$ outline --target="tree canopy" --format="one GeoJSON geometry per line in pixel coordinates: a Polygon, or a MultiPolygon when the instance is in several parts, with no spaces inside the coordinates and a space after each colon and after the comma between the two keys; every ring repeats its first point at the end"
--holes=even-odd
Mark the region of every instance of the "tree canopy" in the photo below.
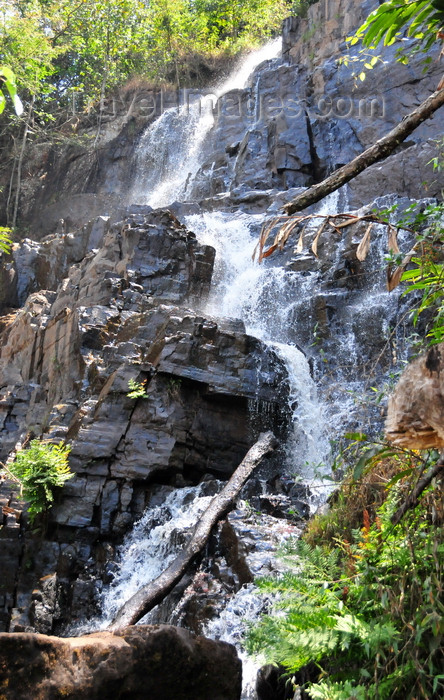
{"type": "Polygon", "coordinates": [[[19,90],[27,99],[33,96],[38,100],[52,100],[59,104],[76,102],[83,106],[94,103],[102,93],[136,75],[156,80],[181,81],[179,67],[191,53],[206,53],[237,52],[243,47],[263,41],[279,29],[283,18],[290,11],[286,0],[247,0],[240,2],[221,0],[110,0],[0,0],[0,63],[14,72],[19,90]]]}

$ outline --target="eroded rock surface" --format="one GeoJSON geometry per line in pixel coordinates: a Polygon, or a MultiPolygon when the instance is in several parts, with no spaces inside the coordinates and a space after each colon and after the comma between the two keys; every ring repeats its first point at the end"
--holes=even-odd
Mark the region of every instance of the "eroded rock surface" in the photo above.
{"type": "Polygon", "coordinates": [[[14,634],[0,634],[0,693],[5,700],[53,700],[64,697],[68,700],[103,700],[107,698],[142,700],[147,698],[172,700],[239,700],[241,689],[241,663],[233,646],[196,636],[185,630],[167,626],[139,626],[124,628],[113,633],[101,632],[82,637],[64,639],[37,634],[18,633],[14,634]]]}
{"type": "Polygon", "coordinates": [[[274,353],[245,332],[242,322],[210,319],[187,308],[196,298],[204,299],[211,280],[214,250],[197,243],[195,236],[166,211],[151,212],[149,207],[112,226],[103,217],[73,234],[49,237],[39,244],[28,241],[16,249],[3,268],[10,275],[6,294],[20,302],[30,292],[22,308],[3,318],[0,355],[1,419],[1,460],[31,435],[55,440],[66,439],[71,446],[70,464],[76,475],[65,486],[49,517],[49,540],[37,543],[29,536],[25,537],[23,560],[29,563],[17,573],[12,593],[3,599],[4,621],[12,614],[12,629],[51,631],[62,619],[69,619],[69,608],[88,604],[95,597],[94,578],[100,578],[102,561],[107,559],[102,543],[120,537],[143,511],[149,498],[150,486],[159,482],[180,485],[197,483],[205,475],[230,476],[262,429],[271,426],[285,432],[286,372],[274,353]],[[145,394],[137,400],[127,396],[131,379],[143,385],[145,394]],[[72,581],[91,557],[94,564],[85,580],[72,581]],[[254,402],[255,412],[250,415],[249,402],[254,402]]]}
{"type": "MultiPolygon", "coordinates": [[[[361,71],[360,65],[352,61],[348,66],[337,61],[345,53],[357,54],[344,42],[378,4],[375,0],[359,3],[354,0],[336,0],[330,2],[319,1],[309,7],[306,18],[290,17],[283,25],[283,57],[258,66],[247,89],[228,92],[219,100],[215,115],[215,126],[208,134],[205,147],[206,156],[191,191],[193,200],[209,198],[226,193],[230,194],[225,204],[247,203],[253,192],[276,195],[278,191],[311,185],[348,162],[387,133],[437,88],[442,73],[437,50],[425,74],[421,56],[411,56],[408,67],[395,60],[396,45],[375,51],[382,59],[373,70],[367,71],[365,82],[354,79],[352,73],[361,71]]],[[[410,156],[393,159],[378,171],[374,170],[368,182],[365,173],[361,175],[353,196],[353,206],[367,203],[369,191],[373,197],[400,190],[395,184],[402,182],[402,189],[412,196],[418,196],[418,187],[427,180],[430,196],[439,195],[443,177],[433,172],[428,155],[417,151],[416,145],[429,140],[429,148],[437,152],[432,139],[439,138],[442,128],[442,118],[438,113],[435,119],[426,120],[397,151],[401,153],[414,149],[410,156]],[[410,163],[419,159],[421,174],[410,163]]]]}

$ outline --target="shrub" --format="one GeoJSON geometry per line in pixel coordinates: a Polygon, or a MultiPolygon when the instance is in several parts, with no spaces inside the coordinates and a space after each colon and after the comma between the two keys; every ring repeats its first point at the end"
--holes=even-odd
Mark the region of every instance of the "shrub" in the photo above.
{"type": "Polygon", "coordinates": [[[21,485],[23,495],[28,503],[28,510],[32,523],[38,514],[46,512],[54,502],[54,492],[57,488],[62,487],[66,480],[71,479],[74,475],[70,470],[68,464],[69,446],[46,443],[36,439],[31,441],[29,448],[18,451],[10,470],[11,474],[18,480],[21,485]]]}
{"type": "Polygon", "coordinates": [[[439,489],[428,488],[416,510],[408,512],[400,523],[392,525],[391,517],[399,504],[401,486],[391,488],[384,504],[378,508],[375,522],[371,526],[367,517],[361,530],[355,531],[353,544],[338,540],[335,546],[325,544],[311,545],[303,540],[287,542],[284,554],[291,568],[283,576],[259,580],[261,590],[277,594],[274,610],[250,631],[247,641],[249,651],[265,653],[268,660],[282,665],[295,674],[312,661],[318,668],[317,677],[304,688],[309,698],[324,700],[417,699],[437,700],[444,696],[443,647],[444,629],[442,595],[444,580],[443,569],[444,553],[441,500],[439,489]]]}

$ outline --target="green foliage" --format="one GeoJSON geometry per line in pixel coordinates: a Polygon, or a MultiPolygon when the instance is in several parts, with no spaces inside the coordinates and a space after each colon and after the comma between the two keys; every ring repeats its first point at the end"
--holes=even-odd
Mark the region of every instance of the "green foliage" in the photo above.
{"type": "Polygon", "coordinates": [[[14,74],[19,89],[31,96],[49,92],[51,88],[45,81],[51,74],[53,70],[53,63],[59,51],[53,44],[50,28],[43,5],[36,1],[24,2],[12,1],[4,2],[0,0],[0,8],[3,20],[0,24],[0,61],[11,68],[14,74]]]}
{"type": "MultiPolygon", "coordinates": [[[[15,76],[13,72],[9,67],[0,65],[0,85],[5,85],[8,92],[13,103],[14,108],[17,115],[20,116],[24,110],[20,99],[17,94],[15,76]]],[[[0,88],[0,114],[4,111],[6,104],[6,99],[2,90],[0,88]]]]}
{"type": "Polygon", "coordinates": [[[399,502],[400,494],[395,486],[379,510],[372,526],[367,519],[363,529],[355,531],[353,544],[339,540],[335,546],[290,540],[285,547],[284,555],[291,569],[277,578],[266,578],[259,581],[261,591],[277,594],[273,611],[248,632],[247,646],[250,653],[265,653],[268,661],[282,664],[293,674],[313,660],[319,668],[318,678],[309,683],[306,690],[311,698],[346,700],[353,698],[407,698],[439,698],[444,694],[444,680],[440,672],[444,660],[442,642],[444,637],[443,604],[442,600],[444,551],[442,518],[433,524],[430,514],[439,506],[439,494],[430,489],[419,506],[394,527],[389,520],[399,502]]]}
{"type": "Polygon", "coordinates": [[[128,391],[127,396],[133,399],[143,398],[147,398],[148,396],[146,389],[146,380],[142,382],[138,382],[132,378],[128,382],[129,393],[128,391]]]}
{"type": "Polygon", "coordinates": [[[35,439],[31,441],[29,448],[18,451],[9,471],[21,484],[23,495],[28,503],[28,510],[32,523],[38,514],[46,512],[53,503],[55,490],[63,486],[66,481],[74,476],[68,465],[69,446],[50,444],[35,439]]]}
{"type": "Polygon", "coordinates": [[[98,103],[106,92],[136,75],[159,81],[169,80],[178,84],[183,80],[183,67],[193,53],[209,54],[238,51],[270,37],[279,27],[288,10],[286,0],[247,0],[241,3],[221,0],[152,0],[148,3],[138,0],[80,0],[76,4],[63,0],[0,0],[0,62],[10,67],[16,77],[17,84],[27,97],[35,96],[43,115],[63,107],[74,112],[98,103]]]}
{"type": "MultiPolygon", "coordinates": [[[[353,75],[363,81],[366,76],[366,71],[373,68],[382,58],[372,53],[381,42],[385,46],[390,46],[405,36],[412,40],[405,52],[402,46],[396,51],[397,60],[403,63],[408,63],[409,57],[420,51],[427,52],[437,40],[442,39],[442,29],[444,25],[444,5],[442,0],[388,0],[373,11],[352,37],[347,37],[347,41],[351,47],[361,42],[363,47],[359,52],[359,56],[347,56],[341,61],[345,64],[358,63],[361,67],[353,75]]],[[[433,59],[429,56],[423,60],[426,65],[433,59]]]]}
{"type": "Polygon", "coordinates": [[[436,35],[444,23],[444,8],[437,10],[435,6],[437,0],[389,0],[377,8],[358,29],[352,43],[356,43],[361,38],[365,46],[374,46],[382,42],[387,46],[393,44],[401,35],[403,31],[407,31],[407,36],[416,39],[421,45],[424,50],[428,50],[436,39],[436,35]]]}
{"type": "Polygon", "coordinates": [[[309,7],[317,2],[319,0],[293,0],[290,10],[292,15],[303,17],[306,17],[309,7]]]}
{"type": "Polygon", "coordinates": [[[444,265],[443,261],[444,229],[444,202],[434,204],[430,204],[415,212],[416,205],[410,210],[409,214],[415,213],[411,226],[418,231],[416,249],[419,253],[410,259],[410,269],[405,270],[402,275],[401,280],[409,284],[403,295],[420,292],[420,300],[415,304],[412,314],[413,323],[416,327],[423,314],[426,319],[426,338],[431,345],[444,341],[444,265]]]}
{"type": "Polygon", "coordinates": [[[11,248],[12,241],[10,236],[11,232],[10,228],[0,226],[0,253],[9,253],[11,248]]]}

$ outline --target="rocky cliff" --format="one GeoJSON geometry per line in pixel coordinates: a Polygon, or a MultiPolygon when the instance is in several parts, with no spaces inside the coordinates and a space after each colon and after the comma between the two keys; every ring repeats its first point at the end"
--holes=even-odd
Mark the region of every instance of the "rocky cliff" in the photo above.
{"type": "MultiPolygon", "coordinates": [[[[5,317],[1,343],[2,427],[2,460],[6,460],[9,452],[32,436],[68,440],[71,445],[70,465],[77,475],[63,491],[63,499],[52,509],[49,528],[50,563],[33,558],[34,542],[26,539],[24,555],[33,559],[30,568],[39,579],[59,569],[68,546],[70,563],[68,578],[85,565],[98,541],[120,536],[145,509],[151,486],[159,482],[180,485],[196,483],[205,476],[229,477],[262,427],[272,427],[285,433],[285,369],[273,353],[245,332],[242,322],[232,321],[219,322],[191,311],[186,305],[204,297],[210,284],[214,250],[197,242],[195,236],[166,211],[144,212],[140,210],[112,227],[103,217],[73,234],[48,237],[40,244],[25,241],[16,252],[14,263],[9,264],[9,285],[4,286],[5,296],[25,303],[20,310],[5,317]],[[130,379],[143,383],[147,397],[136,400],[128,397],[130,379]],[[249,412],[249,401],[256,404],[254,415],[249,412]]],[[[29,614],[31,597],[28,574],[20,581],[16,590],[21,602],[13,615],[29,614]]],[[[14,571],[20,558],[18,550],[4,568],[14,571]]],[[[50,631],[52,622],[42,622],[33,621],[41,631],[50,631]]],[[[15,621],[12,629],[29,628],[30,621],[15,621]]],[[[11,600],[9,595],[4,607],[4,620],[10,615],[11,600]]],[[[66,605],[59,615],[66,618],[66,605]]],[[[2,533],[8,539],[8,527],[2,533]]]]}

